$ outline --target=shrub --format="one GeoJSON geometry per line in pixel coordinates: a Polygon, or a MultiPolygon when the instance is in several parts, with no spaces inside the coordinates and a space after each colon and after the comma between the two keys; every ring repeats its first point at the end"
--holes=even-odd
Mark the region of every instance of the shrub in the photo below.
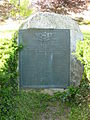
{"type": "Polygon", "coordinates": [[[17,34],[14,34],[14,35],[11,40],[6,39],[2,40],[0,40],[0,83],[1,99],[0,107],[1,113],[1,120],[8,120],[6,119],[12,120],[12,119],[14,120],[15,116],[14,112],[15,110],[15,96],[17,95],[18,91],[18,83],[17,78],[18,74],[17,71],[17,67],[18,51],[19,49],[17,43],[17,34]]]}
{"type": "Polygon", "coordinates": [[[61,14],[66,14],[70,12],[76,12],[74,13],[81,12],[87,8],[86,0],[55,0],[51,1],[53,0],[48,0],[48,3],[47,0],[33,0],[32,3],[34,6],[38,8],[38,10],[43,11],[53,12],[61,14]]]}
{"type": "Polygon", "coordinates": [[[82,81],[80,85],[81,86],[73,87],[75,86],[70,86],[67,90],[62,93],[58,92],[55,93],[54,96],[56,99],[60,99],[62,101],[71,105],[78,105],[87,104],[88,100],[89,90],[89,85],[87,80],[83,81],[82,81]]]}
{"type": "Polygon", "coordinates": [[[80,60],[84,66],[84,75],[88,78],[86,79],[90,80],[90,40],[86,39],[83,41],[81,41],[77,42],[76,55],[79,61],[80,60]]]}

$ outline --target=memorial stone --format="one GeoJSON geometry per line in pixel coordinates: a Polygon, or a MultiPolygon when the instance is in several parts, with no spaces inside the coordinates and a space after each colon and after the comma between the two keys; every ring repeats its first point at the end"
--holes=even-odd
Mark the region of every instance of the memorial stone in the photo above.
{"type": "MultiPolygon", "coordinates": [[[[45,85],[49,85],[49,87],[63,87],[63,88],[68,86],[70,82],[70,86],[71,85],[75,85],[76,86],[80,84],[80,80],[82,79],[83,70],[83,66],[80,61],[78,61],[76,57],[71,53],[75,52],[76,48],[76,42],[79,40],[83,40],[83,35],[80,30],[78,24],[68,16],[66,15],[62,15],[54,13],[43,12],[39,12],[31,16],[22,24],[20,28],[21,34],[23,34],[25,38],[26,35],[27,36],[31,39],[25,40],[24,38],[24,44],[28,43],[27,44],[28,47],[33,50],[32,48],[33,44],[34,43],[35,47],[36,51],[40,52],[41,51],[44,53],[42,54],[37,54],[37,52],[30,54],[29,50],[27,54],[25,52],[26,57],[27,57],[32,58],[30,62],[29,59],[27,58],[27,60],[24,64],[24,61],[23,64],[27,66],[25,71],[29,72],[30,75],[30,71],[26,70],[30,67],[28,67],[29,63],[31,62],[31,63],[32,71],[35,71],[34,75],[31,71],[32,75],[32,76],[36,77],[34,80],[36,80],[37,79],[38,75],[35,76],[36,72],[39,71],[40,71],[42,80],[45,81],[46,80],[46,84],[44,81],[44,84],[45,85]],[[64,83],[60,85],[60,80],[58,84],[58,79],[53,79],[50,77],[54,75],[54,73],[55,71],[57,75],[54,76],[58,76],[57,78],[60,78],[59,73],[61,69],[61,67],[64,74],[63,75],[61,83],[64,83]],[[62,53],[59,51],[63,51],[65,55],[66,54],[67,54],[65,59],[63,55],[63,57],[61,57],[58,55],[56,55],[56,59],[55,58],[51,53],[52,50],[54,55],[55,50],[54,52],[55,47],[58,52],[57,54],[61,54],[62,53]],[[41,33],[40,31],[37,36],[37,31],[34,35],[29,33],[29,34],[23,33],[24,29],[27,33],[27,31],[31,31],[36,29],[41,29],[41,33]],[[53,73],[51,67],[52,66],[48,66],[50,61],[52,59],[57,60],[54,65],[54,69],[53,73]],[[69,57],[70,57],[70,74],[69,71],[69,66],[67,67],[65,72],[64,68],[65,70],[65,66],[63,68],[60,64],[65,65],[63,64],[68,65],[69,57]],[[35,67],[37,65],[32,64],[32,63],[31,61],[34,61],[39,65],[36,69],[35,67]],[[52,75],[48,77],[50,79],[47,79],[43,76],[48,74],[52,75]],[[66,81],[63,77],[66,75],[67,77],[69,73],[70,76],[66,79],[66,81]],[[52,31],[56,32],[58,35],[57,34],[53,36],[52,35],[52,31]],[[48,84],[48,80],[52,80],[51,83],[54,83],[50,86],[50,85],[50,81],[48,84]],[[66,49],[67,53],[64,52],[64,46],[66,46],[65,51],[66,49]],[[69,31],[67,35],[67,33],[68,29],[70,32],[70,39],[69,37],[69,31]],[[41,44],[38,47],[40,48],[37,48],[37,44],[41,44]],[[56,72],[55,68],[58,69],[58,73],[56,72]],[[34,42],[33,43],[33,39],[34,41],[36,37],[36,41],[34,42]],[[70,77],[70,81],[67,79],[70,77]],[[65,39],[63,39],[61,38],[65,37],[65,39]],[[52,46],[55,44],[57,46],[52,46]],[[57,32],[55,31],[59,31],[59,33],[57,32]],[[69,55],[69,51],[70,49],[70,53],[69,55]],[[60,31],[64,31],[64,34],[63,32],[60,31]],[[49,33],[47,32],[48,30],[49,32],[49,33]],[[28,46],[28,45],[32,45],[30,46],[28,46]],[[51,46],[51,47],[48,46],[52,45],[51,46]],[[51,57],[51,58],[48,57],[52,56],[51,57]],[[52,47],[53,49],[50,48],[52,47]],[[60,59],[63,58],[62,60],[60,59]],[[48,65],[45,64],[47,63],[48,65]],[[44,30],[45,28],[45,32],[44,30]],[[53,30],[51,31],[49,30],[53,30]],[[66,29],[66,33],[65,31],[66,29]],[[59,36],[59,38],[57,37],[59,36]],[[47,46],[46,44],[47,42],[47,46]],[[69,42],[69,46],[68,44],[69,42]],[[45,55],[46,53],[46,57],[45,55]],[[42,70],[42,74],[41,72],[42,70]],[[53,82],[55,81],[55,83],[53,82]],[[57,82],[57,86],[56,84],[57,82]],[[59,34],[60,33],[60,36],[59,34]],[[62,33],[62,36],[61,34],[62,33]],[[58,38],[58,41],[57,39],[58,38]],[[70,40],[70,43],[69,41],[70,40]],[[38,42],[39,41],[41,42],[38,42]],[[43,50],[40,50],[41,49],[43,50]],[[47,52],[48,51],[50,52],[47,52]],[[42,66],[44,67],[41,67],[42,66]],[[45,71],[46,70],[48,71],[45,71]],[[66,74],[67,72],[67,75],[66,74]],[[30,35],[30,37],[29,36],[30,35]]],[[[24,73],[23,71],[23,74],[26,74],[26,72],[24,73]]],[[[20,58],[24,59],[23,57],[20,58]]],[[[38,82],[37,85],[39,84],[38,82]]],[[[20,36],[21,38],[21,35],[20,36]]]]}

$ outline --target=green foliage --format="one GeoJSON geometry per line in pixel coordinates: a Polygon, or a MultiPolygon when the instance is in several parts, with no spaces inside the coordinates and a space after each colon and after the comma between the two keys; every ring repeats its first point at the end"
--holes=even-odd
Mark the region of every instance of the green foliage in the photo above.
{"type": "Polygon", "coordinates": [[[17,71],[17,67],[18,51],[19,49],[17,45],[17,33],[15,34],[14,35],[11,40],[6,39],[2,40],[0,40],[0,83],[1,99],[0,107],[1,113],[1,120],[9,120],[7,119],[12,120],[12,119],[14,120],[15,114],[14,115],[15,109],[14,109],[15,107],[15,102],[16,104],[15,97],[17,95],[18,91],[18,83],[17,78],[18,74],[17,71]]]}
{"type": "Polygon", "coordinates": [[[90,32],[89,31],[85,32],[87,31],[82,31],[84,35],[84,38],[90,40],[90,32]]]}
{"type": "Polygon", "coordinates": [[[90,90],[89,85],[87,80],[85,80],[81,82],[80,86],[76,87],[72,86],[70,87],[65,91],[61,93],[59,92],[54,93],[54,98],[58,100],[61,100],[64,104],[65,102],[67,106],[68,105],[70,109],[70,111],[68,115],[68,120],[89,120],[90,116],[90,109],[89,104],[88,97],[90,93],[90,90]]]}
{"type": "Polygon", "coordinates": [[[58,92],[54,93],[55,98],[60,99],[62,101],[72,105],[80,105],[86,103],[87,103],[89,92],[89,86],[88,81],[82,81],[80,85],[81,86],[73,87],[75,86],[70,86],[67,90],[62,93],[58,92]]]}
{"type": "Polygon", "coordinates": [[[20,17],[27,18],[25,17],[31,16],[29,15],[33,12],[32,11],[29,7],[30,3],[29,4],[29,0],[24,0],[20,1],[20,7],[19,5],[19,1],[17,0],[10,0],[11,4],[15,6],[14,7],[11,11],[11,15],[14,17],[18,17],[17,16],[19,17],[19,13],[20,13],[20,17]]]}
{"type": "Polygon", "coordinates": [[[80,26],[81,25],[90,25],[90,20],[84,20],[86,21],[78,22],[80,26]]]}
{"type": "Polygon", "coordinates": [[[81,17],[77,17],[76,16],[75,21],[77,21],[79,25],[90,25],[90,20],[85,20],[81,17]]]}
{"type": "Polygon", "coordinates": [[[90,40],[88,39],[83,40],[85,41],[80,41],[77,43],[76,54],[77,57],[79,61],[80,60],[84,66],[84,72],[87,78],[90,80],[90,40]]]}
{"type": "Polygon", "coordinates": [[[89,120],[90,116],[90,108],[86,106],[82,105],[83,106],[78,107],[80,106],[73,106],[72,105],[71,110],[69,114],[69,120],[89,120]]]}

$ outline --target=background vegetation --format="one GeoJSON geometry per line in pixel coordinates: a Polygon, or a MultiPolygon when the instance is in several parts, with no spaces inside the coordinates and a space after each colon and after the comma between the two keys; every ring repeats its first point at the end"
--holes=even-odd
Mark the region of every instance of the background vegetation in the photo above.
{"type": "Polygon", "coordinates": [[[21,0],[19,4],[19,0],[10,0],[10,2],[14,7],[13,9],[12,7],[10,14],[11,12],[11,16],[15,17],[13,18],[21,17],[19,18],[24,18],[24,19],[29,16],[31,16],[29,15],[33,12],[32,11],[30,8],[30,0],[21,0]]]}
{"type": "Polygon", "coordinates": [[[86,9],[87,9],[87,1],[85,0],[55,0],[51,1],[53,0],[48,0],[48,2],[45,0],[32,0],[32,2],[33,6],[34,6],[40,11],[46,12],[45,11],[58,13],[61,14],[67,14],[71,12],[79,13],[86,9]]]}
{"type": "Polygon", "coordinates": [[[31,0],[20,0],[20,2],[19,4],[19,0],[8,0],[10,1],[6,0],[4,0],[0,2],[3,2],[3,4],[0,4],[0,18],[1,16],[0,20],[4,21],[5,20],[9,18],[18,19],[24,19],[29,16],[31,15],[29,14],[31,14],[33,10],[30,9],[30,2],[29,1],[31,0]]]}
{"type": "Polygon", "coordinates": [[[76,54],[78,59],[81,61],[84,66],[84,74],[89,81],[90,81],[90,36],[88,32],[86,35],[85,33],[85,37],[84,41],[79,41],[77,44],[76,54]]]}
{"type": "MultiPolygon", "coordinates": [[[[48,0],[48,2],[45,0],[20,0],[20,3],[19,0],[3,0],[3,4],[0,4],[0,8],[1,16],[2,20],[5,19],[9,18],[10,16],[10,18],[19,19],[23,19],[29,16],[30,16],[30,15],[33,11],[33,7],[36,11],[37,8],[37,11],[41,11],[45,12],[45,11],[49,12],[53,12],[61,14],[71,14],[71,12],[77,13],[84,12],[82,11],[87,10],[87,0],[55,0],[51,1],[53,0],[48,0]]],[[[82,21],[80,18],[80,24],[90,24],[90,21],[86,20],[88,21],[82,21]]]]}
{"type": "Polygon", "coordinates": [[[18,82],[17,77],[18,75],[17,70],[17,66],[18,52],[18,48],[16,40],[17,40],[17,35],[15,34],[12,38],[11,40],[5,39],[4,40],[0,39],[0,90],[1,94],[0,99],[1,100],[0,105],[0,112],[1,120],[12,120],[12,119],[14,120],[15,110],[16,103],[15,98],[16,94],[17,96],[18,88],[18,82]]]}

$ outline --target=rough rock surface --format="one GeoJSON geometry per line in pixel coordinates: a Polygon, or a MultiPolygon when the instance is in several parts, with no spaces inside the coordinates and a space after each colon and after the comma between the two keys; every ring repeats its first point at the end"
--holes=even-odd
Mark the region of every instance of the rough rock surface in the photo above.
{"type": "Polygon", "coordinates": [[[80,79],[81,81],[83,71],[83,67],[81,63],[79,63],[81,62],[77,60],[75,56],[72,55],[72,52],[75,52],[76,46],[76,42],[79,40],[83,40],[83,35],[80,30],[78,24],[68,16],[66,15],[62,15],[54,13],[43,12],[39,12],[31,16],[21,25],[20,29],[35,28],[46,28],[61,29],[70,29],[70,33],[71,49],[71,63],[70,61],[71,65],[70,63],[71,69],[70,71],[71,75],[71,84],[75,85],[76,86],[80,84],[80,79]]]}
{"type": "Polygon", "coordinates": [[[71,76],[71,80],[70,78],[71,82],[71,85],[78,86],[79,85],[82,78],[83,73],[84,69],[84,68],[80,61],[78,61],[76,57],[74,57],[76,56],[71,54],[71,59],[70,64],[71,62],[70,66],[71,64],[71,71],[70,69],[71,76]]]}
{"type": "Polygon", "coordinates": [[[78,24],[68,16],[64,15],[57,14],[53,13],[43,12],[45,13],[41,12],[39,12],[29,17],[22,26],[21,28],[23,29],[32,28],[46,28],[61,29],[70,29],[71,35],[70,33],[71,37],[71,51],[75,51],[76,45],[76,41],[79,40],[83,40],[83,35],[80,30],[78,24]]]}

